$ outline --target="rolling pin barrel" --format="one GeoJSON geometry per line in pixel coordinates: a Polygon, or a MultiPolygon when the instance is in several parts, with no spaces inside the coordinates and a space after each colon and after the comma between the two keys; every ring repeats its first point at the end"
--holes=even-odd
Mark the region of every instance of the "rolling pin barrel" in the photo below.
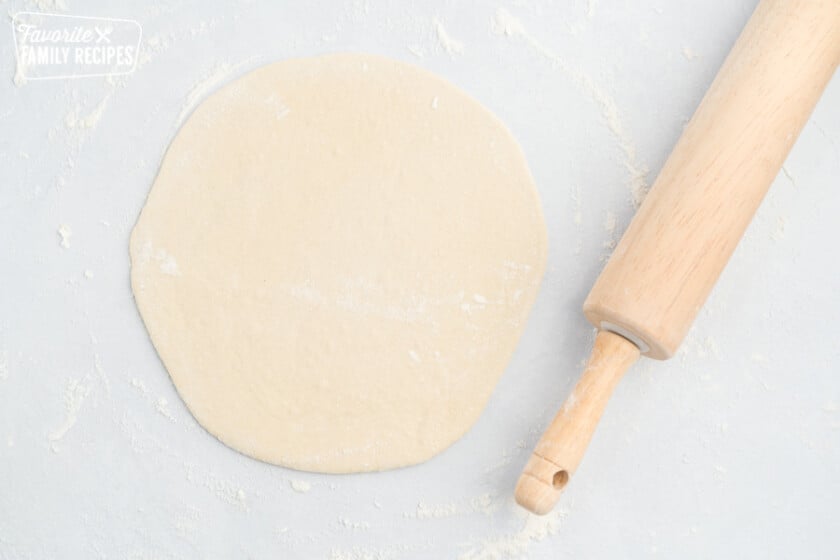
{"type": "Polygon", "coordinates": [[[583,376],[535,448],[517,484],[515,499],[525,508],[540,514],[550,511],[579,464],[615,385],[640,354],[661,360],[673,356],[727,262],[840,61],[840,0],[761,0],[584,303],[584,314],[600,331],[583,376]]]}
{"type": "Polygon", "coordinates": [[[621,334],[637,344],[646,357],[669,359],[676,351],[727,262],[840,61],[840,0],[765,0],[760,3],[682,135],[650,191],[584,303],[584,314],[594,326],[621,334]]]}

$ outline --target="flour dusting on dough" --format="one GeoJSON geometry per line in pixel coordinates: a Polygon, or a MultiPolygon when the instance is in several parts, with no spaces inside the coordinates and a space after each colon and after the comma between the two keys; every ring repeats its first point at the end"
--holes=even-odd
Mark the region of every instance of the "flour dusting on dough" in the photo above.
{"type": "Polygon", "coordinates": [[[366,282],[362,279],[345,281],[341,290],[331,294],[326,294],[312,286],[303,285],[277,284],[276,288],[281,291],[296,299],[318,307],[334,307],[357,314],[380,317],[407,323],[429,322],[428,310],[431,305],[436,305],[443,302],[434,302],[420,294],[415,294],[401,298],[399,304],[377,303],[384,300],[382,287],[366,282]]]}
{"type": "Polygon", "coordinates": [[[283,119],[290,113],[290,109],[288,107],[276,93],[272,93],[264,99],[264,103],[270,110],[278,121],[283,119]]]}
{"type": "Polygon", "coordinates": [[[164,274],[171,276],[180,276],[181,274],[176,259],[163,248],[159,248],[155,249],[152,242],[148,241],[143,244],[139,257],[139,261],[143,264],[146,264],[153,260],[157,263],[160,271],[164,274]]]}
{"type": "Polygon", "coordinates": [[[173,256],[168,254],[166,251],[161,249],[156,252],[155,257],[159,263],[159,267],[162,273],[172,276],[179,276],[180,274],[177,263],[173,256]]]}

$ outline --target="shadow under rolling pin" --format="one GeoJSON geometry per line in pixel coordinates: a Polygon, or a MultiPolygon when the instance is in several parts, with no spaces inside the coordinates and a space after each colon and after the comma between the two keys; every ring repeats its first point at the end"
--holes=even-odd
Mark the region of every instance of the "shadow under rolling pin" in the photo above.
{"type": "Polygon", "coordinates": [[[727,262],[840,61],[840,0],[762,0],[758,5],[584,303],[584,315],[599,330],[591,356],[579,383],[538,443],[519,480],[514,494],[518,503],[534,513],[545,514],[554,507],[562,490],[576,471],[609,398],[625,370],[642,355],[662,360],[673,356],[727,262]]]}

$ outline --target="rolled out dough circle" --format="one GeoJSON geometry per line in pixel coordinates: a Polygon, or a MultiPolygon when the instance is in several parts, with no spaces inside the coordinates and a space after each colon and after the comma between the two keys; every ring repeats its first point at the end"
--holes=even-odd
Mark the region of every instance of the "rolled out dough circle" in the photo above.
{"type": "Polygon", "coordinates": [[[521,150],[501,122],[474,100],[442,79],[410,65],[374,56],[349,54],[283,61],[259,68],[218,91],[197,108],[170,145],[131,238],[132,285],[139,310],[158,353],[189,410],[204,427],[228,446],[261,460],[298,469],[323,472],[374,471],[422,462],[448,447],[476,421],[513,352],[544,272],[546,234],[538,196],[521,150]]]}

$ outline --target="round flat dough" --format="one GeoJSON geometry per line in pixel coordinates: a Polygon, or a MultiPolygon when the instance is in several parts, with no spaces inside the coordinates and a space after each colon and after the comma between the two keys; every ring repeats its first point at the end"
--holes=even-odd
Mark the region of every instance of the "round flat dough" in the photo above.
{"type": "Polygon", "coordinates": [[[218,91],[197,108],[170,145],[131,238],[131,279],[136,301],[152,341],[186,405],[201,424],[228,446],[261,460],[298,469],[322,472],[376,471],[422,462],[448,447],[476,421],[513,352],[544,272],[546,233],[538,196],[521,150],[504,126],[484,107],[447,82],[411,65],[374,56],[348,54],[284,61],[259,68],[218,91]]]}

